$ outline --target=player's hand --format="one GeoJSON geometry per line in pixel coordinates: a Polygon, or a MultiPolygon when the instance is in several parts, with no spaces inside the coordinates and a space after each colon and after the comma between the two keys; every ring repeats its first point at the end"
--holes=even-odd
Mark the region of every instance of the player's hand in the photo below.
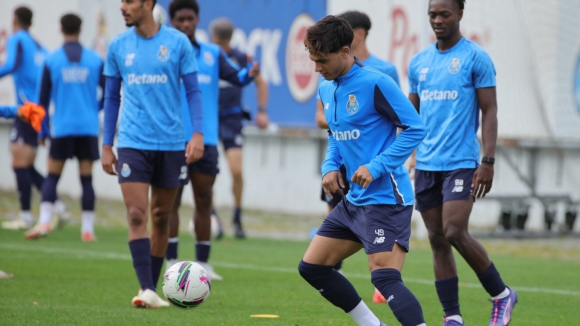
{"type": "Polygon", "coordinates": [[[415,176],[416,155],[416,151],[414,151],[411,155],[408,160],[409,160],[408,174],[409,174],[411,180],[414,180],[415,176]]]}
{"type": "Polygon", "coordinates": [[[255,118],[256,126],[257,124],[258,128],[263,129],[267,128],[269,121],[269,119],[267,113],[263,111],[258,111],[258,112],[255,118]]]}
{"type": "Polygon", "coordinates": [[[332,171],[323,176],[322,183],[323,189],[325,193],[329,198],[333,198],[332,194],[337,193],[344,197],[343,190],[345,187],[342,176],[339,170],[335,170],[337,171],[332,171]]]}
{"type": "Polygon", "coordinates": [[[199,133],[194,133],[187,145],[185,154],[186,156],[186,160],[187,164],[195,162],[202,158],[204,151],[203,134],[199,133]]]}
{"type": "Polygon", "coordinates": [[[478,199],[483,198],[488,194],[492,187],[494,172],[494,168],[492,164],[482,163],[477,169],[474,175],[472,186],[472,192],[473,196],[478,199]]]}
{"type": "Polygon", "coordinates": [[[252,67],[249,71],[248,75],[251,77],[255,77],[260,74],[260,67],[258,63],[258,62],[253,61],[255,62],[252,63],[252,67]]]}
{"type": "Polygon", "coordinates": [[[367,166],[361,165],[353,175],[351,179],[351,181],[361,186],[366,189],[371,182],[375,180],[374,179],[373,177],[366,167],[367,166]]]}
{"type": "Polygon", "coordinates": [[[39,138],[38,141],[39,146],[40,146],[44,147],[46,144],[46,138],[39,138]]]}
{"type": "Polygon", "coordinates": [[[110,145],[104,145],[103,148],[101,161],[103,169],[107,174],[112,175],[117,175],[116,169],[117,165],[117,159],[110,145]]]}

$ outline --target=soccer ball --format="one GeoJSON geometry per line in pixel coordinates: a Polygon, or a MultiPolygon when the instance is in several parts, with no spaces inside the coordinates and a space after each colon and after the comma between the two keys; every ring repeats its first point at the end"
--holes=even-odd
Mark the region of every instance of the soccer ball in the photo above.
{"type": "MultiPolygon", "coordinates": [[[[220,223],[218,218],[215,214],[211,214],[211,238],[213,239],[217,238],[218,235],[220,230],[220,223]]],[[[189,233],[194,237],[195,237],[195,228],[194,224],[193,219],[189,219],[188,228],[189,233]]]]}
{"type": "Polygon", "coordinates": [[[211,289],[211,283],[207,271],[198,263],[190,261],[183,261],[175,264],[168,269],[164,276],[162,285],[163,293],[170,303],[181,308],[192,308],[196,307],[205,301],[209,296],[211,289]]]}

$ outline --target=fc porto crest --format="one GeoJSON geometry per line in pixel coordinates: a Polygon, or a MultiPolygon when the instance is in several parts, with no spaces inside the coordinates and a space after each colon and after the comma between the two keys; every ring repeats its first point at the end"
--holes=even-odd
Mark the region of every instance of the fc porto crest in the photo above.
{"type": "Polygon", "coordinates": [[[459,71],[461,67],[461,66],[460,62],[458,58],[453,58],[452,62],[448,68],[449,73],[452,74],[457,74],[459,71]]]}
{"type": "Polygon", "coordinates": [[[131,170],[128,164],[126,163],[124,163],[121,170],[121,175],[126,178],[131,175],[131,170]]]}
{"type": "Polygon", "coordinates": [[[357,112],[359,108],[359,103],[357,100],[355,95],[353,94],[349,94],[348,97],[348,101],[346,107],[346,109],[349,114],[353,114],[357,112]]]}
{"type": "Polygon", "coordinates": [[[161,45],[157,55],[157,57],[160,61],[165,62],[169,60],[170,56],[168,48],[164,45],[161,45]]]}

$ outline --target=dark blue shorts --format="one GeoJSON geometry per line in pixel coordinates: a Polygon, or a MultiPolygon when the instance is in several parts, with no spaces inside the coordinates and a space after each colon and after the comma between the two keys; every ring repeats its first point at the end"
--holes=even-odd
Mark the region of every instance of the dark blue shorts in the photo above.
{"type": "Polygon", "coordinates": [[[189,164],[189,171],[198,173],[202,174],[215,176],[219,173],[218,160],[218,153],[217,146],[209,145],[204,145],[204,152],[203,156],[199,161],[189,164]]]}
{"type": "Polygon", "coordinates": [[[119,183],[128,182],[135,182],[146,183],[159,188],[175,188],[183,186],[187,184],[188,174],[186,159],[184,150],[174,151],[157,151],[141,150],[129,148],[118,148],[118,161],[117,170],[119,183]]]}
{"type": "Polygon", "coordinates": [[[64,137],[59,137],[51,139],[49,157],[55,160],[66,160],[75,157],[80,161],[85,160],[95,161],[100,158],[99,151],[98,138],[95,136],[68,136],[64,137]]]}
{"type": "Polygon", "coordinates": [[[351,204],[345,197],[326,218],[317,232],[317,235],[332,238],[349,240],[362,243],[367,255],[380,252],[391,252],[396,242],[407,251],[409,250],[409,241],[411,233],[411,219],[413,208],[412,206],[395,205],[376,205],[356,206],[351,204]]]}
{"type": "MultiPolygon", "coordinates": [[[[333,194],[333,198],[329,198],[324,191],[324,189],[322,186],[321,191],[321,197],[320,197],[322,201],[327,202],[327,204],[333,208],[335,208],[342,200],[343,196],[337,193],[333,194]]],[[[346,195],[350,189],[349,181],[346,175],[346,168],[344,164],[340,166],[340,169],[345,187],[343,190],[344,195],[347,196],[346,195]]]]}
{"type": "Polygon", "coordinates": [[[225,151],[231,148],[242,148],[244,139],[242,133],[243,123],[243,116],[240,112],[239,114],[235,113],[236,114],[231,114],[220,116],[219,127],[219,136],[222,142],[225,151]]]}
{"type": "Polygon", "coordinates": [[[17,118],[14,121],[11,131],[10,138],[12,143],[23,143],[36,148],[38,147],[38,134],[31,125],[17,118]]]}
{"type": "Polygon", "coordinates": [[[448,201],[459,200],[475,199],[472,195],[472,190],[471,186],[476,168],[469,169],[460,169],[449,171],[429,171],[415,170],[415,193],[416,209],[421,212],[437,207],[448,201]]]}

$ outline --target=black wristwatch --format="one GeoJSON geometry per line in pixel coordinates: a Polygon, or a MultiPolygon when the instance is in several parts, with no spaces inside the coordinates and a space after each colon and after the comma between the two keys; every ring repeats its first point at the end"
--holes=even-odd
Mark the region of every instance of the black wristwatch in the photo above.
{"type": "Polygon", "coordinates": [[[485,163],[493,165],[495,162],[495,158],[493,157],[483,157],[482,159],[482,163],[485,163]]]}

